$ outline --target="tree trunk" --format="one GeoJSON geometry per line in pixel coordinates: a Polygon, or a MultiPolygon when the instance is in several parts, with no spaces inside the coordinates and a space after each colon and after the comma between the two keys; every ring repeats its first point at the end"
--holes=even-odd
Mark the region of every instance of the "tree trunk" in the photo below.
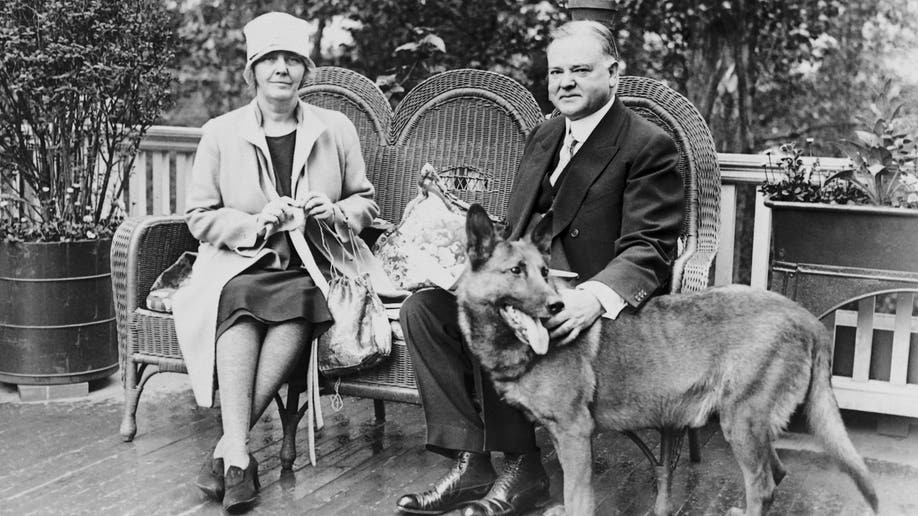
{"type": "Polygon", "coordinates": [[[327,24],[327,18],[323,16],[318,18],[317,28],[313,42],[312,48],[310,52],[310,56],[315,64],[318,66],[321,60],[321,47],[324,29],[327,24]]]}
{"type": "Polygon", "coordinates": [[[751,127],[751,115],[753,111],[751,91],[754,86],[754,82],[750,80],[751,68],[749,47],[747,43],[748,32],[750,29],[747,25],[747,6],[745,0],[737,0],[736,5],[736,14],[734,21],[736,28],[731,43],[734,56],[734,68],[737,78],[737,108],[739,124],[734,152],[744,153],[751,152],[754,146],[751,127]]]}

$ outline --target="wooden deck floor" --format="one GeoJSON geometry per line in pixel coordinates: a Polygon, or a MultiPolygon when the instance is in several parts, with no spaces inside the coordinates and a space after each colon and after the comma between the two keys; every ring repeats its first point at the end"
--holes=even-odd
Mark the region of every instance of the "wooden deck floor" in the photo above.
{"type": "MultiPolygon", "coordinates": [[[[122,408],[118,383],[113,380],[106,388],[112,395],[45,403],[24,403],[0,397],[0,515],[135,515],[222,514],[218,504],[207,501],[191,482],[219,434],[219,411],[194,407],[192,394],[183,388],[144,394],[138,416],[138,435],[132,443],[123,443],[118,434],[122,408]]],[[[387,422],[374,421],[371,401],[346,397],[343,411],[335,413],[326,405],[327,426],[318,437],[318,467],[311,467],[305,457],[305,430],[298,433],[300,455],[292,472],[281,473],[278,458],[281,424],[271,408],[253,433],[252,448],[259,461],[263,490],[251,514],[391,515],[398,495],[420,489],[439,476],[448,462],[423,450],[423,416],[418,406],[387,404],[387,422]]],[[[830,465],[821,454],[810,450],[807,436],[794,435],[782,441],[779,453],[791,473],[778,490],[772,514],[863,515],[867,509],[850,480],[830,465]]],[[[712,424],[703,430],[703,463],[689,464],[686,457],[675,475],[674,497],[681,515],[715,515],[743,501],[741,475],[719,431],[712,424]]],[[[595,438],[595,484],[600,503],[598,515],[646,514],[653,504],[653,471],[635,446],[618,434],[606,433],[595,438]]],[[[866,458],[878,486],[882,514],[918,514],[918,440],[872,437],[870,430],[856,434],[855,444],[886,458],[866,458]]],[[[551,475],[553,500],[560,501],[562,473],[545,432],[539,434],[546,466],[551,475]]]]}

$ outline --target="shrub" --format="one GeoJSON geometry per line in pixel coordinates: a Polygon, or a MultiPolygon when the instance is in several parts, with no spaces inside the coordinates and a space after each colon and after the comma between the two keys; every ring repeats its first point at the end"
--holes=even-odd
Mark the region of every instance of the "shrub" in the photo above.
{"type": "Polygon", "coordinates": [[[123,215],[120,199],[141,138],[170,103],[170,67],[174,58],[175,22],[160,0],[6,0],[0,4],[0,167],[3,195],[0,199],[0,240],[72,240],[107,236],[123,215]]]}

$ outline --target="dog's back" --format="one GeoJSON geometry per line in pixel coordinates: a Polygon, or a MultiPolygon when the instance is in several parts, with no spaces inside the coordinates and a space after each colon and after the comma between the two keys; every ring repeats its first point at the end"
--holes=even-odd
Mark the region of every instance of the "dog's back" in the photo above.
{"type": "Polygon", "coordinates": [[[828,346],[826,330],[811,314],[779,295],[742,286],[730,286],[697,293],[657,297],[648,302],[637,315],[626,311],[614,320],[600,320],[601,330],[590,335],[599,342],[593,363],[597,381],[597,414],[602,414],[604,426],[617,429],[702,425],[713,411],[722,409],[721,402],[741,390],[750,388],[747,384],[756,378],[757,385],[781,385],[773,392],[779,399],[760,401],[780,406],[776,427],[781,427],[807,392],[814,346],[828,346]]]}

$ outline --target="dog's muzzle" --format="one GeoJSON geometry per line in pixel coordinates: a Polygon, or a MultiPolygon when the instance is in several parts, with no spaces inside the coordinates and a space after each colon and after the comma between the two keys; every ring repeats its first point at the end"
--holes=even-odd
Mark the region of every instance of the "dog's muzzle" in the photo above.
{"type": "Polygon", "coordinates": [[[507,305],[499,309],[500,314],[504,320],[513,331],[517,338],[531,347],[536,354],[543,355],[548,352],[549,336],[548,331],[538,320],[519,310],[511,306],[507,305]]]}

